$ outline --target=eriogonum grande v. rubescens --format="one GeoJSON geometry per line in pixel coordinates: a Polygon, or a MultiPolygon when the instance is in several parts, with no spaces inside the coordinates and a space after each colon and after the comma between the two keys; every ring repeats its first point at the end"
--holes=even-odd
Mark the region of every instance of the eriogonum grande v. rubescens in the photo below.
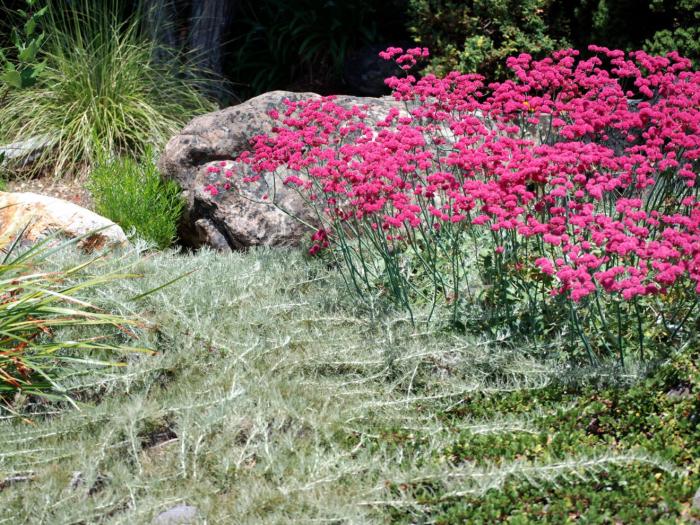
{"type": "MultiPolygon", "coordinates": [[[[291,172],[284,183],[296,186],[318,212],[320,228],[314,238],[313,253],[329,245],[340,248],[352,282],[366,290],[376,285],[371,273],[386,275],[384,288],[409,309],[413,296],[457,306],[477,289],[468,282],[476,260],[467,256],[472,245],[494,308],[519,296],[532,309],[546,310],[556,302],[576,328],[590,353],[592,345],[583,325],[614,333],[603,336],[605,347],[611,341],[623,352],[621,311],[632,314],[631,323],[638,326],[640,351],[656,325],[663,325],[666,339],[673,338],[695,307],[700,291],[700,204],[697,178],[700,155],[700,73],[691,69],[691,62],[673,53],[661,57],[590,46],[592,57],[583,59],[576,50],[564,50],[537,62],[525,53],[507,60],[514,79],[487,85],[482,77],[454,72],[441,79],[433,76],[386,79],[395,99],[403,102],[378,123],[368,118],[366,107],[343,107],[329,97],[287,103],[272,133],[255,138],[253,151],[243,156],[258,173],[284,167],[291,172]],[[419,287],[411,277],[419,273],[433,283],[429,290],[419,287]],[[379,253],[379,265],[366,264],[368,252],[379,253]],[[484,255],[485,239],[493,244],[484,255]]],[[[426,49],[389,48],[382,56],[394,60],[406,70],[428,54],[426,49]]]]}

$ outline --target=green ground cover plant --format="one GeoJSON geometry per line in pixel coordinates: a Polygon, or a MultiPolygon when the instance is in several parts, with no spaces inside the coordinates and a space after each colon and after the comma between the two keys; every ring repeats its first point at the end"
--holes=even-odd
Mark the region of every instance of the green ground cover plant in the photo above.
{"type": "MultiPolygon", "coordinates": [[[[81,410],[53,404],[34,406],[22,418],[5,413],[0,421],[3,450],[0,459],[0,523],[149,523],[159,512],[182,502],[198,507],[198,523],[495,523],[558,523],[576,518],[579,523],[676,523],[693,517],[689,502],[700,483],[697,350],[684,351],[648,377],[648,370],[631,365],[624,374],[612,363],[585,370],[575,369],[506,340],[482,339],[437,329],[414,330],[407,316],[386,306],[367,311],[348,294],[338,274],[320,261],[287,251],[221,255],[206,251],[185,255],[166,251],[146,256],[138,245],[127,256],[144,279],[115,281],[93,291],[94,299],[120,313],[142,317],[154,326],[144,340],[159,352],[156,356],[131,360],[127,367],[95,370],[88,376],[69,368],[60,380],[81,410]],[[126,300],[193,270],[191,275],[136,302],[126,300]]],[[[84,261],[80,254],[67,254],[47,262],[47,270],[84,261]]]]}
{"type": "Polygon", "coordinates": [[[155,152],[148,147],[140,161],[127,157],[122,157],[112,160],[100,159],[91,171],[89,185],[97,212],[119,224],[125,230],[150,242],[157,248],[162,249],[171,246],[176,239],[178,223],[184,206],[180,188],[175,182],[162,180],[154,159],[155,152]]]}
{"type": "Polygon", "coordinates": [[[513,471],[514,476],[497,490],[484,491],[477,483],[465,486],[461,481],[439,476],[427,487],[420,482],[403,486],[403,491],[415,497],[410,513],[400,509],[394,511],[394,522],[413,523],[429,517],[433,523],[569,523],[675,523],[689,521],[691,509],[688,503],[697,489],[700,464],[698,457],[700,410],[697,393],[700,376],[698,349],[675,358],[646,380],[626,388],[556,384],[541,390],[500,393],[492,396],[470,395],[458,406],[441,415],[447,424],[458,424],[464,416],[490,419],[496,414],[527,414],[529,427],[524,425],[510,433],[476,435],[457,431],[454,442],[443,450],[444,460],[449,463],[483,465],[512,461],[521,462],[513,471]],[[586,480],[573,486],[564,481],[548,479],[531,466],[535,463],[549,462],[553,472],[571,467],[577,461],[555,461],[566,456],[593,457],[622,449],[637,450],[639,465],[632,469],[624,465],[615,465],[596,473],[593,459],[580,461],[581,471],[574,469],[562,477],[586,480]],[[655,450],[661,463],[646,463],[642,455],[655,450]],[[669,475],[679,464],[690,476],[669,475]],[[517,478],[519,467],[525,480],[517,478]]]}
{"type": "Polygon", "coordinates": [[[45,66],[36,84],[26,89],[8,91],[4,105],[0,106],[0,141],[13,142],[35,137],[45,137],[51,145],[30,169],[33,174],[45,170],[58,177],[78,172],[85,166],[93,163],[101,150],[107,150],[112,154],[142,156],[149,145],[161,146],[193,116],[214,109],[199,91],[202,83],[195,70],[187,67],[187,60],[175,52],[158,54],[159,60],[154,60],[159,46],[148,38],[142,27],[143,10],[138,10],[125,18],[121,16],[119,0],[73,1],[70,9],[48,0],[40,4],[48,9],[40,20],[46,37],[40,54],[45,66]]]}

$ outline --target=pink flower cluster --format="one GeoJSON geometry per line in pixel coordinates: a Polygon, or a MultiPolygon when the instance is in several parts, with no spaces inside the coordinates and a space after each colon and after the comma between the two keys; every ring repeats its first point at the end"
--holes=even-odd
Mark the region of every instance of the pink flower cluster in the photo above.
{"type": "Polygon", "coordinates": [[[408,70],[414,67],[420,59],[429,57],[429,50],[426,48],[414,48],[406,50],[406,53],[402,48],[396,47],[390,47],[384,51],[379,53],[380,57],[386,60],[393,60],[404,70],[408,70]]]}
{"type": "Polygon", "coordinates": [[[222,190],[227,191],[231,189],[232,185],[230,181],[234,173],[227,161],[221,161],[213,165],[207,166],[207,171],[209,175],[218,178],[223,172],[224,178],[223,182],[219,180],[214,180],[213,183],[207,184],[204,188],[205,191],[209,193],[212,197],[216,197],[222,190]]]}
{"type": "MultiPolygon", "coordinates": [[[[387,239],[408,238],[418,228],[437,233],[446,228],[479,228],[491,232],[499,257],[517,257],[519,267],[536,268],[551,280],[551,294],[566,294],[576,302],[601,289],[628,300],[637,296],[663,293],[679,281],[689,280],[700,294],[700,204],[698,182],[700,159],[700,73],[691,69],[691,63],[674,52],[660,58],[640,51],[628,53],[591,46],[592,57],[583,59],[576,50],[563,50],[537,62],[525,53],[507,60],[514,79],[486,85],[482,76],[454,72],[441,79],[431,75],[388,79],[395,100],[404,102],[406,110],[395,108],[380,122],[370,121],[365,107],[341,107],[332,97],[288,103],[272,133],[255,138],[253,152],[246,159],[258,173],[284,165],[295,173],[284,181],[299,188],[317,207],[328,222],[315,242],[315,251],[327,245],[335,224],[352,222],[383,233],[387,239]]],[[[409,68],[428,50],[390,48],[381,55],[409,68]]]]}

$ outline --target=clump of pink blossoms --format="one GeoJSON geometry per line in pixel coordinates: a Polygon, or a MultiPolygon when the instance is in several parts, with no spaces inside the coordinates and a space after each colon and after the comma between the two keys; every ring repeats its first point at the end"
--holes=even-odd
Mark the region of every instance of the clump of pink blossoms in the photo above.
{"type": "MultiPolygon", "coordinates": [[[[507,59],[514,79],[488,85],[480,75],[452,72],[444,78],[408,76],[386,79],[395,99],[404,103],[405,110],[396,107],[380,122],[370,120],[364,107],[341,107],[332,97],[288,103],[273,133],[257,137],[247,160],[258,173],[283,166],[293,172],[284,183],[296,186],[318,210],[324,234],[317,234],[315,249],[365,236],[390,259],[399,243],[407,250],[421,246],[422,265],[435,269],[430,257],[454,255],[457,269],[467,260],[453,250],[461,240],[484,234],[493,240],[491,259],[505,276],[519,273],[546,285],[551,296],[563,296],[577,303],[604,292],[621,301],[666,294],[675,287],[691,287],[700,294],[700,205],[698,183],[700,159],[700,73],[692,70],[690,61],[673,52],[663,57],[590,46],[591,58],[581,58],[578,50],[562,50],[540,61],[526,54],[507,59]]],[[[428,50],[390,48],[382,56],[409,70],[428,50]]],[[[465,268],[446,279],[455,286],[440,285],[440,292],[453,302],[462,288],[458,281],[469,271],[465,268]]]]}

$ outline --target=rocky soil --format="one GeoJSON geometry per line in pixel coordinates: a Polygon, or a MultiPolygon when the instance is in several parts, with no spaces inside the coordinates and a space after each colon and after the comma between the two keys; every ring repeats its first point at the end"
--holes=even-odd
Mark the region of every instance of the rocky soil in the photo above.
{"type": "Polygon", "coordinates": [[[47,176],[21,180],[13,180],[8,182],[4,190],[8,192],[30,192],[62,199],[73,203],[88,209],[94,212],[94,204],[90,193],[87,187],[87,181],[86,177],[79,177],[63,179],[55,179],[47,176]]]}

